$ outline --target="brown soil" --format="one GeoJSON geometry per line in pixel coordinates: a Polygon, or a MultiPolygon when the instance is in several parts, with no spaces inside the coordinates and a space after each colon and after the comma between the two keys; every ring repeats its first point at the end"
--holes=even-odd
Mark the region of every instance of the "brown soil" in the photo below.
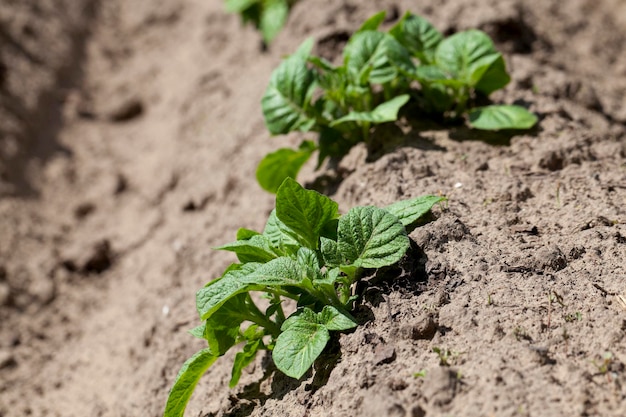
{"type": "Polygon", "coordinates": [[[202,380],[185,414],[192,416],[626,416],[626,310],[624,261],[626,248],[626,3],[619,0],[524,0],[410,1],[303,0],[294,7],[288,25],[268,51],[261,50],[259,34],[223,11],[222,1],[3,1],[0,16],[0,416],[160,416],[174,378],[183,361],[204,344],[185,332],[197,324],[193,293],[234,259],[210,248],[232,240],[239,227],[260,229],[273,205],[273,197],[261,191],[253,178],[257,162],[269,151],[297,142],[303,137],[270,138],[264,126],[259,103],[272,69],[307,37],[314,36],[320,53],[336,57],[348,35],[369,15],[384,9],[392,19],[409,10],[425,16],[446,33],[476,27],[488,32],[504,52],[514,81],[493,99],[528,104],[541,118],[538,128],[527,134],[486,136],[467,129],[405,120],[384,149],[371,153],[356,147],[338,167],[315,172],[308,166],[301,179],[313,185],[323,175],[332,185],[324,189],[344,208],[365,204],[380,205],[429,192],[448,195],[449,205],[434,210],[435,220],[410,234],[416,244],[403,270],[386,271],[366,292],[356,314],[363,323],[356,331],[341,335],[312,373],[299,382],[276,373],[268,357],[259,359],[234,390],[227,389],[232,353],[219,360],[202,380]]]}

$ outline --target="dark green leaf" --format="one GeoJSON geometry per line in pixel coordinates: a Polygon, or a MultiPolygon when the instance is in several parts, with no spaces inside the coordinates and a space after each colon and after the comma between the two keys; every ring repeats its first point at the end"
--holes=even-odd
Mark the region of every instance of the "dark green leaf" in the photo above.
{"type": "Polygon", "coordinates": [[[395,216],[382,209],[369,206],[367,207],[356,207],[340,218],[338,229],[338,250],[345,264],[365,268],[378,268],[395,263],[404,255],[409,246],[409,241],[404,226],[395,216]]]}
{"type": "Polygon", "coordinates": [[[217,357],[211,354],[210,350],[207,348],[196,353],[184,363],[176,378],[174,384],[169,393],[164,413],[164,417],[183,417],[186,406],[190,398],[197,383],[206,370],[214,363],[217,357]]]}
{"type": "Polygon", "coordinates": [[[209,348],[214,355],[221,356],[237,343],[240,332],[240,325],[245,321],[250,319],[247,303],[252,303],[249,294],[245,293],[234,296],[227,301],[209,317],[205,324],[203,332],[203,338],[207,340],[209,348]]]}
{"type": "Polygon", "coordinates": [[[321,237],[323,237],[335,240],[337,239],[338,218],[331,220],[325,224],[320,232],[321,237]]]}
{"type": "Polygon", "coordinates": [[[475,109],[469,113],[470,125],[475,128],[479,129],[488,130],[515,129],[528,129],[534,126],[537,122],[537,116],[527,110],[523,107],[514,105],[493,105],[475,109]]]}
{"type": "Polygon", "coordinates": [[[278,369],[290,377],[298,379],[302,377],[321,353],[330,339],[330,335],[328,329],[323,325],[317,323],[317,315],[306,307],[304,310],[308,310],[309,314],[301,314],[287,320],[281,329],[283,331],[277,339],[273,351],[272,355],[274,362],[278,369]]]}
{"type": "Polygon", "coordinates": [[[239,381],[243,369],[253,362],[255,358],[258,351],[264,347],[263,343],[261,339],[257,339],[253,340],[249,340],[244,347],[242,351],[237,353],[234,360],[229,387],[234,388],[239,381]]]}
{"type": "Polygon", "coordinates": [[[436,204],[447,199],[441,196],[426,195],[411,199],[399,201],[386,207],[385,210],[397,217],[405,227],[410,225],[417,221],[421,217],[429,212],[435,204],[436,204]]]}
{"type": "Polygon", "coordinates": [[[436,63],[440,68],[449,73],[452,77],[464,82],[468,86],[476,86],[485,73],[497,60],[501,58],[501,54],[496,50],[489,36],[482,32],[475,29],[455,34],[443,40],[436,49],[435,57],[436,63]]]}
{"type": "Polygon", "coordinates": [[[321,313],[318,313],[318,319],[319,323],[324,325],[328,330],[335,331],[341,331],[350,329],[356,327],[357,323],[353,317],[348,312],[339,310],[335,307],[326,304],[321,313]]]}
{"type": "Polygon", "coordinates": [[[505,62],[501,55],[486,71],[478,83],[476,84],[475,89],[486,95],[488,95],[497,90],[502,88],[508,84],[510,80],[510,77],[507,72],[505,62]]]}
{"type": "Polygon", "coordinates": [[[307,59],[296,54],[284,60],[272,74],[269,85],[262,99],[262,108],[266,125],[272,134],[284,134],[296,130],[308,131],[315,123],[315,119],[308,114],[311,99],[316,85],[315,76],[312,70],[307,68],[307,59]]]}
{"type": "Polygon", "coordinates": [[[345,116],[332,122],[329,126],[333,127],[349,121],[362,122],[369,122],[377,124],[387,122],[396,121],[398,117],[398,113],[401,107],[408,102],[410,97],[407,93],[396,97],[377,106],[375,109],[370,112],[350,112],[345,116]]]}
{"type": "Polygon", "coordinates": [[[354,144],[350,141],[344,138],[343,133],[335,129],[325,127],[320,131],[319,140],[319,156],[317,168],[320,168],[322,164],[327,157],[340,157],[347,154],[354,144]]]}
{"type": "Polygon", "coordinates": [[[237,234],[236,236],[237,240],[246,240],[251,238],[252,236],[259,235],[259,233],[253,230],[248,229],[244,228],[240,228],[239,230],[238,228],[237,234]]]}
{"type": "Polygon", "coordinates": [[[256,173],[257,180],[263,189],[271,193],[275,193],[286,177],[296,178],[301,168],[310,158],[312,154],[317,148],[313,141],[304,141],[298,150],[283,148],[276,151],[265,156],[258,166],[256,173]]]}
{"type": "Polygon", "coordinates": [[[427,112],[442,113],[451,110],[454,104],[454,97],[446,86],[436,83],[430,84],[423,84],[421,92],[424,98],[422,105],[427,112]]]}
{"type": "Polygon", "coordinates": [[[436,29],[425,19],[407,12],[400,21],[395,26],[390,29],[389,33],[393,36],[415,56],[420,60],[422,64],[428,64],[433,63],[435,50],[438,45],[443,39],[443,35],[436,29]]]}
{"type": "Polygon", "coordinates": [[[276,215],[285,225],[295,233],[295,237],[302,245],[313,249],[317,249],[321,229],[329,221],[338,217],[338,208],[337,204],[329,198],[315,191],[307,190],[302,187],[293,179],[287,178],[280,187],[277,193],[276,204],[276,215]]]}
{"type": "Polygon", "coordinates": [[[344,49],[344,63],[351,81],[356,85],[365,83],[382,84],[394,80],[398,75],[397,67],[409,68],[413,66],[408,51],[391,36],[381,32],[367,30],[353,35],[344,49]]]}
{"type": "Polygon", "coordinates": [[[243,22],[246,23],[252,23],[258,30],[260,23],[260,18],[262,11],[262,5],[256,0],[255,2],[239,12],[243,22]]]}

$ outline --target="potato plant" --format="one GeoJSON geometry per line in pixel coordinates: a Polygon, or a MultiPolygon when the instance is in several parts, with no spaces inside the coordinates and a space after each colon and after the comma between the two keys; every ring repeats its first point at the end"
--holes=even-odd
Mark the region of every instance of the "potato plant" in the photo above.
{"type": "Polygon", "coordinates": [[[408,13],[386,33],[378,29],[386,14],[382,12],[371,17],[352,36],[344,48],[342,65],[336,66],[324,59],[311,54],[313,43],[312,39],[305,41],[295,53],[283,60],[273,73],[261,103],[266,125],[271,134],[276,135],[296,131],[317,133],[317,142],[304,140],[298,149],[283,148],[266,156],[257,168],[257,179],[264,189],[274,193],[286,177],[296,177],[301,167],[315,152],[319,151],[318,168],[328,156],[342,158],[355,143],[369,140],[370,130],[378,124],[397,121],[400,109],[411,100],[426,113],[449,119],[466,118],[471,127],[484,130],[529,129],[537,122],[537,117],[521,106],[503,105],[473,106],[478,96],[487,96],[508,84],[510,80],[503,57],[495,48],[489,36],[478,30],[460,32],[446,38],[422,17],[408,13]]]}
{"type": "Polygon", "coordinates": [[[365,270],[379,268],[399,262],[410,246],[405,227],[412,225],[445,197],[425,196],[395,203],[383,209],[371,206],[353,208],[340,216],[337,203],[316,192],[305,189],[288,177],[278,189],[275,210],[271,213],[262,233],[246,229],[239,229],[236,241],[216,248],[235,253],[239,261],[228,267],[221,277],[211,281],[196,293],[197,312],[204,323],[189,332],[207,341],[208,346],[195,354],[184,363],[170,392],[165,411],[165,417],[181,417],[199,379],[217,359],[231,349],[243,346],[234,359],[230,383],[231,388],[238,383],[243,369],[253,362],[258,352],[269,351],[278,370],[293,378],[302,378],[326,346],[333,332],[350,330],[358,325],[357,321],[350,312],[356,299],[352,289],[365,270]],[[256,292],[264,294],[268,306],[262,309],[250,295],[256,292]],[[284,306],[286,299],[298,306],[293,313],[287,315],[284,306]]]}
{"type": "Polygon", "coordinates": [[[290,9],[297,0],[226,0],[225,4],[227,11],[240,14],[243,22],[253,24],[261,33],[265,44],[269,45],[272,41],[279,33],[287,21],[290,9]]]}

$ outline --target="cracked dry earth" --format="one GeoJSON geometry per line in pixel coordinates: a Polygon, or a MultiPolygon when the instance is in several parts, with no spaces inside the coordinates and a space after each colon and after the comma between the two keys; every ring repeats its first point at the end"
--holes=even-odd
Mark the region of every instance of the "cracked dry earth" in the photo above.
{"type": "Polygon", "coordinates": [[[371,276],[356,313],[362,326],[337,338],[311,373],[298,382],[276,373],[269,357],[258,358],[235,389],[228,390],[232,353],[219,360],[199,384],[186,416],[626,416],[626,303],[624,263],[626,252],[626,4],[619,0],[505,0],[495,3],[485,0],[410,1],[302,0],[294,7],[287,26],[267,51],[260,47],[260,35],[224,11],[222,1],[178,0],[161,1],[30,0],[2,2],[0,11],[0,416],[161,416],[169,388],[182,362],[203,345],[185,332],[197,324],[194,291],[219,274],[235,258],[210,248],[232,240],[239,226],[260,230],[273,204],[273,197],[260,190],[254,179],[255,166],[265,154],[281,146],[297,144],[303,137],[270,138],[262,119],[259,102],[273,68],[308,36],[315,39],[317,52],[331,58],[339,55],[348,35],[375,11],[388,10],[387,27],[407,10],[426,17],[445,34],[476,27],[489,33],[505,56],[513,82],[492,98],[496,101],[525,104],[541,118],[535,131],[519,134],[489,134],[412,119],[407,112],[400,123],[375,133],[386,139],[377,151],[357,147],[337,166],[316,171],[307,166],[301,180],[331,195],[344,211],[353,205],[384,204],[429,192],[449,196],[448,205],[435,208],[432,221],[410,233],[415,245],[400,266],[371,276]]]}

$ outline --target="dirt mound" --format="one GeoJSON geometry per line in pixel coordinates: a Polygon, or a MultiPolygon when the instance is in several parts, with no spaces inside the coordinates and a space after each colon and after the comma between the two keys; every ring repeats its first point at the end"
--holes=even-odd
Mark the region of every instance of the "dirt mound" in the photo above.
{"type": "Polygon", "coordinates": [[[330,59],[338,56],[349,35],[374,12],[388,10],[388,26],[407,10],[423,15],[445,34],[477,27],[489,33],[504,53],[513,80],[495,101],[525,104],[541,118],[537,129],[523,134],[483,134],[462,127],[403,120],[393,139],[373,153],[358,145],[337,167],[305,170],[301,181],[325,187],[344,211],[353,205],[383,204],[429,192],[448,195],[448,205],[434,209],[434,220],[411,233],[415,246],[401,267],[375,275],[355,315],[363,325],[333,341],[312,373],[299,382],[278,373],[266,355],[245,371],[238,388],[228,390],[232,352],[221,358],[201,380],[186,415],[227,416],[428,416],[451,415],[478,416],[621,416],[626,414],[624,295],[626,160],[626,7],[621,1],[446,1],[436,7],[427,1],[356,1],[302,0],[294,7],[288,23],[269,50],[262,49],[259,34],[224,12],[221,1],[93,2],[58,6],[12,2],[0,6],[0,160],[3,168],[0,237],[0,416],[160,416],[178,368],[203,344],[185,332],[197,324],[194,291],[221,272],[234,258],[210,248],[232,240],[239,226],[259,230],[273,205],[273,197],[261,191],[254,181],[255,166],[267,152],[299,141],[302,137],[269,138],[259,104],[272,69],[310,35],[319,53],[330,59]]]}

